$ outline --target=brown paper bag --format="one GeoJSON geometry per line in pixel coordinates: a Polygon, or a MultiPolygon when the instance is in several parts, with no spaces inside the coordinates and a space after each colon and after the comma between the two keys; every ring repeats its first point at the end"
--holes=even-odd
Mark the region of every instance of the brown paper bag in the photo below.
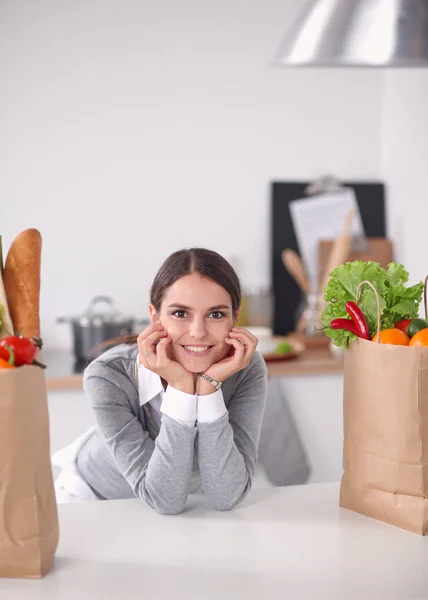
{"type": "Polygon", "coordinates": [[[57,506],[54,489],[50,457],[49,422],[46,387],[43,369],[37,366],[25,366],[0,372],[0,577],[40,578],[50,569],[57,548],[59,535],[57,506]]]}
{"type": "Polygon", "coordinates": [[[344,383],[344,469],[340,492],[340,506],[422,535],[428,534],[428,348],[386,345],[359,339],[351,343],[345,354],[344,383]]]}

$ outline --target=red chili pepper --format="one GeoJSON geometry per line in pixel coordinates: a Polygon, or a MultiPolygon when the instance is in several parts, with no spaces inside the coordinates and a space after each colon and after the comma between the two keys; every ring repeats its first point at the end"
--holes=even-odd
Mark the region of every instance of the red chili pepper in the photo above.
{"type": "Polygon", "coordinates": [[[349,331],[359,337],[359,331],[356,325],[352,320],[345,318],[336,318],[331,321],[330,326],[333,329],[341,329],[349,331]]]}
{"type": "Polygon", "coordinates": [[[366,340],[370,340],[370,334],[367,322],[364,315],[358,305],[355,302],[349,301],[345,303],[346,310],[353,320],[358,330],[358,336],[366,340]]]}

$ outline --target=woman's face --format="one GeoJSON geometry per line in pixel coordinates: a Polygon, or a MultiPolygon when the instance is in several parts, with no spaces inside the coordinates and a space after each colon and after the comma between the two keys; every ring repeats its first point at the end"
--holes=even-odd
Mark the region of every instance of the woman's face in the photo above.
{"type": "Polygon", "coordinates": [[[182,364],[189,372],[198,373],[206,370],[213,364],[223,359],[228,354],[230,347],[224,342],[234,324],[231,298],[228,292],[219,284],[196,273],[193,273],[182,277],[167,289],[158,315],[152,305],[149,306],[152,322],[160,321],[172,339],[168,352],[170,358],[182,364]]]}

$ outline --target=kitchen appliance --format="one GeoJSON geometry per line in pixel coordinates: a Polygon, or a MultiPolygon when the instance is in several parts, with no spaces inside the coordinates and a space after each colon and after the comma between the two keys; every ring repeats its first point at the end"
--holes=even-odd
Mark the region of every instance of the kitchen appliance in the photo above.
{"type": "Polygon", "coordinates": [[[389,68],[416,67],[428,67],[428,0],[313,0],[304,4],[297,19],[289,29],[274,60],[274,65],[286,67],[306,66],[339,67],[385,67],[389,68]]]}
{"type": "Polygon", "coordinates": [[[85,363],[90,357],[91,352],[99,344],[108,340],[122,336],[135,334],[135,325],[148,326],[149,319],[139,319],[125,316],[118,311],[114,305],[113,300],[107,296],[95,296],[90,302],[89,306],[80,316],[72,317],[58,317],[57,323],[71,323],[73,334],[73,346],[75,358],[78,363],[85,363]],[[100,310],[101,304],[104,304],[104,310],[100,310]]]}

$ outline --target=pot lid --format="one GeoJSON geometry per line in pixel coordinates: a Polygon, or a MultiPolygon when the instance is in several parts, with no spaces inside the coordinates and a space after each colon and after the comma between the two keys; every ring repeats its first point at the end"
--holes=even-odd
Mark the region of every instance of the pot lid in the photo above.
{"type": "Polygon", "coordinates": [[[105,324],[120,324],[134,320],[130,317],[126,317],[115,308],[112,298],[105,296],[95,296],[90,302],[90,303],[86,310],[80,316],[68,318],[59,318],[59,322],[69,321],[82,326],[97,326],[101,327],[105,324]],[[104,310],[100,309],[101,304],[105,305],[104,310]]]}

